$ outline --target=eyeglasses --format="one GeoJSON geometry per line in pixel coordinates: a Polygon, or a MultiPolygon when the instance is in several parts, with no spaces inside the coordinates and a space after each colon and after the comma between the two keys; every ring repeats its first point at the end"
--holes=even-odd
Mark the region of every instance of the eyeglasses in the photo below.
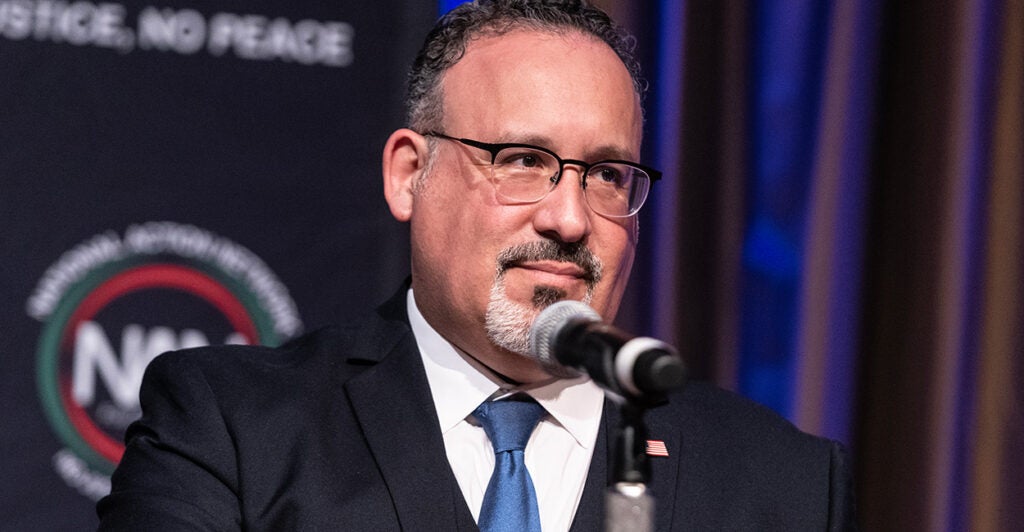
{"type": "Polygon", "coordinates": [[[582,185],[587,203],[596,213],[609,217],[624,218],[636,214],[644,204],[652,182],[661,178],[661,172],[634,162],[619,160],[605,160],[589,163],[580,160],[564,159],[546,148],[520,143],[487,143],[464,138],[458,138],[434,131],[422,134],[460,143],[489,152],[491,156],[490,175],[491,181],[499,197],[508,202],[526,204],[540,202],[558,185],[566,164],[576,165],[582,167],[582,185]]]}

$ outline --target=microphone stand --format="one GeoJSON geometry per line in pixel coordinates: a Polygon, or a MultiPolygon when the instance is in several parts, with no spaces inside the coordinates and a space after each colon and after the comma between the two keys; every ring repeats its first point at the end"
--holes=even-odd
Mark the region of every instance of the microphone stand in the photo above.
{"type": "Polygon", "coordinates": [[[650,477],[650,464],[646,451],[647,431],[643,418],[647,408],[637,401],[626,399],[620,403],[621,421],[616,439],[612,481],[606,493],[605,506],[605,532],[650,532],[654,530],[654,499],[648,491],[646,485],[650,477]]]}

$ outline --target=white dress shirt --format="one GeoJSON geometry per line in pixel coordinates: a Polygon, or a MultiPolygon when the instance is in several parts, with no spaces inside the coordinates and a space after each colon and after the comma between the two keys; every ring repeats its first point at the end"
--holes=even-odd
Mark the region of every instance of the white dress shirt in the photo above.
{"type": "Polygon", "coordinates": [[[406,299],[411,326],[420,350],[438,417],[448,460],[474,518],[478,521],[484,494],[494,466],[494,452],[483,428],[477,425],[471,413],[485,400],[520,392],[527,393],[546,409],[547,413],[532,434],[525,450],[525,461],[536,490],[542,529],[547,532],[567,531],[570,527],[582,494],[599,428],[603,404],[603,391],[587,377],[556,379],[544,384],[515,388],[505,383],[484,366],[462,353],[428,324],[416,306],[411,288],[406,299]]]}

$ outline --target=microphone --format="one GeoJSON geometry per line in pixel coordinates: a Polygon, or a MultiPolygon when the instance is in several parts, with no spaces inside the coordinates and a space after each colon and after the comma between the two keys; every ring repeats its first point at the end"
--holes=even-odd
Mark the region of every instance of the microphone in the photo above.
{"type": "Polygon", "coordinates": [[[586,304],[571,300],[563,300],[550,305],[539,314],[530,330],[531,351],[542,363],[565,366],[584,371],[602,387],[623,397],[646,401],[659,401],[668,392],[682,387],[686,377],[686,368],[674,348],[666,343],[650,337],[635,337],[608,324],[602,322],[600,315],[586,304]]]}

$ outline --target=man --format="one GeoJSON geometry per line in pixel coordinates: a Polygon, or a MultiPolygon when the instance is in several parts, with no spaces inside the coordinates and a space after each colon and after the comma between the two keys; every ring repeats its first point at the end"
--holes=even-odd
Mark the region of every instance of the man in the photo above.
{"type": "MultiPolygon", "coordinates": [[[[564,530],[600,530],[617,409],[588,378],[533,357],[527,344],[530,326],[541,309],[560,299],[584,300],[609,321],[616,314],[631,267],[638,236],[636,214],[658,172],[638,163],[642,126],[641,83],[625,37],[600,11],[576,2],[496,1],[458,7],[431,32],[409,78],[409,127],[392,133],[383,154],[384,192],[393,216],[411,225],[411,283],[374,314],[347,327],[316,332],[280,348],[216,347],[161,356],[150,367],[142,390],[143,418],[129,430],[127,452],[113,479],[113,493],[98,505],[103,529],[228,529],[474,530],[477,524],[564,530]],[[529,497],[522,526],[491,508],[507,489],[487,489],[498,475],[487,408],[528,397],[527,404],[542,406],[525,452],[529,497]]],[[[851,525],[847,464],[837,444],[803,434],[767,410],[706,385],[694,384],[648,412],[650,436],[665,442],[668,456],[651,457],[657,530],[839,530],[851,525]]]]}

